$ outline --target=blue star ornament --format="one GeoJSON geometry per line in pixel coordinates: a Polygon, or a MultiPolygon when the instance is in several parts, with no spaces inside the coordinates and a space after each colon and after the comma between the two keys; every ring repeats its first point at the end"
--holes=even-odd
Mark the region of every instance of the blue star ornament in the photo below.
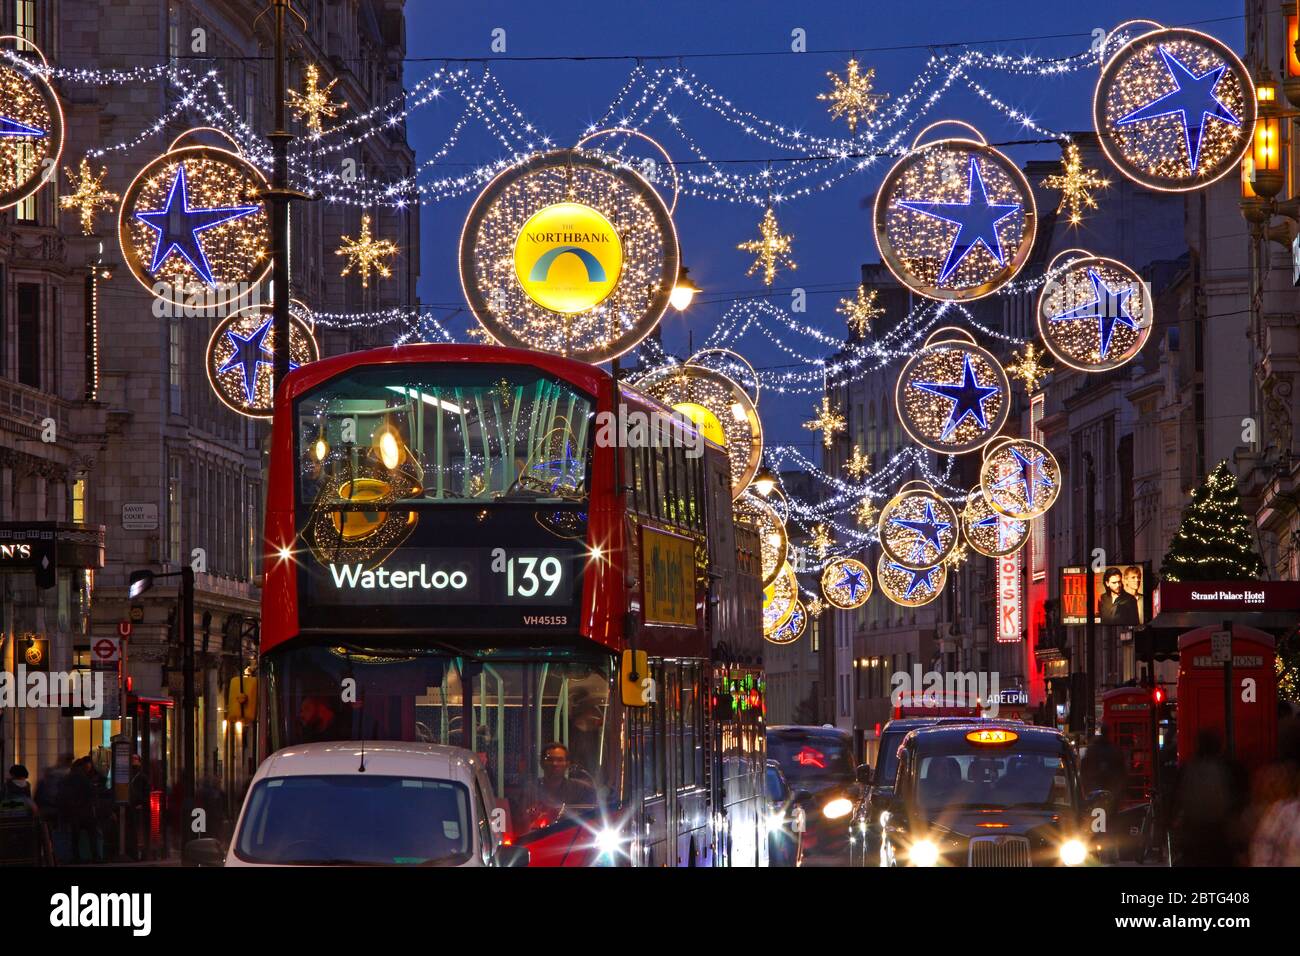
{"type": "Polygon", "coordinates": [[[1214,90],[1227,67],[1226,62],[1197,75],[1163,45],[1157,48],[1175,88],[1114,121],[1117,128],[1145,121],[1171,116],[1179,119],[1183,130],[1192,172],[1197,171],[1204,132],[1208,120],[1215,119],[1240,128],[1242,121],[1215,94],[1214,90]]]}
{"type": "Polygon", "coordinates": [[[847,587],[850,592],[850,600],[856,602],[858,591],[866,588],[863,572],[855,567],[845,564],[841,569],[843,573],[842,579],[836,583],[838,587],[847,587]]]}
{"type": "MultiPolygon", "coordinates": [[[[258,372],[261,365],[272,366],[274,359],[273,352],[264,342],[271,328],[272,319],[268,318],[265,322],[247,336],[242,336],[231,329],[226,329],[226,335],[234,346],[234,352],[218,371],[223,373],[237,369],[241,371],[245,397],[249,405],[255,404],[256,396],[256,387],[258,372]]],[[[291,371],[300,366],[291,360],[289,366],[291,371]]]]}
{"type": "Polygon", "coordinates": [[[46,131],[20,122],[11,118],[0,115],[0,137],[40,138],[46,136],[46,131]]]}
{"type": "Polygon", "coordinates": [[[924,546],[928,541],[938,551],[943,551],[943,546],[940,539],[940,534],[951,527],[950,523],[938,521],[935,516],[932,503],[927,501],[925,507],[925,515],[923,520],[903,519],[896,518],[891,519],[892,523],[900,527],[913,531],[918,535],[913,554],[918,560],[924,552],[924,546]]]}
{"type": "Polygon", "coordinates": [[[190,205],[184,164],[180,162],[163,210],[136,212],[134,217],[156,231],[158,235],[149,271],[156,272],[172,252],[176,252],[189,262],[208,286],[216,285],[199,236],[202,232],[258,211],[261,207],[257,205],[232,207],[196,208],[190,205]]]}
{"type": "Polygon", "coordinates": [[[1088,269],[1087,276],[1093,287],[1094,296],[1091,301],[1061,313],[1051,316],[1051,321],[1094,320],[1099,323],[1100,345],[1100,358],[1106,359],[1116,324],[1121,324],[1133,330],[1137,330],[1137,321],[1128,309],[1128,303],[1135,290],[1130,285],[1115,291],[1106,285],[1096,269],[1088,269]]]}
{"type": "Polygon", "coordinates": [[[976,158],[972,155],[969,162],[968,196],[965,202],[943,202],[912,200],[899,200],[898,205],[916,212],[959,226],[939,277],[939,284],[945,283],[967,255],[982,244],[999,266],[1005,266],[1005,259],[997,229],[998,224],[1022,208],[1020,203],[991,203],[976,158]]]}
{"type": "Polygon", "coordinates": [[[973,367],[969,353],[964,354],[962,381],[955,383],[912,382],[914,387],[939,395],[953,402],[953,406],[939,438],[946,441],[966,417],[973,417],[981,429],[988,429],[987,418],[983,409],[983,403],[1001,390],[996,386],[985,386],[980,383],[973,367]]]}
{"type": "Polygon", "coordinates": [[[1019,537],[1021,530],[1019,521],[995,514],[990,514],[974,523],[974,527],[992,527],[996,526],[998,535],[997,544],[997,550],[1004,551],[1019,537]]]}
{"type": "Polygon", "coordinates": [[[895,563],[890,563],[891,567],[910,575],[910,580],[904,595],[904,599],[910,599],[917,588],[923,584],[928,591],[934,591],[933,575],[938,570],[937,566],[921,569],[911,569],[895,563]]]}
{"type": "Polygon", "coordinates": [[[1045,455],[1039,454],[1031,458],[1022,453],[1018,448],[1010,448],[1018,467],[1016,471],[994,484],[993,488],[1002,489],[1021,483],[1025,490],[1025,503],[1030,508],[1035,507],[1035,496],[1039,485],[1050,487],[1050,481],[1041,472],[1040,467],[1045,460],[1045,455]]]}

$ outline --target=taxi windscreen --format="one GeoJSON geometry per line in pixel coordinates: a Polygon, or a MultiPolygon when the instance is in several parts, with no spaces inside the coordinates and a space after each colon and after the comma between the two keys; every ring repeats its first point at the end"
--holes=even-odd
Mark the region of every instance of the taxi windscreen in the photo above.
{"type": "Polygon", "coordinates": [[[972,747],[953,748],[952,752],[920,755],[916,775],[916,802],[925,809],[957,808],[1020,808],[1069,809],[1072,805],[1068,768],[1063,757],[1057,754],[1013,752],[999,753],[976,750],[972,747]]]}

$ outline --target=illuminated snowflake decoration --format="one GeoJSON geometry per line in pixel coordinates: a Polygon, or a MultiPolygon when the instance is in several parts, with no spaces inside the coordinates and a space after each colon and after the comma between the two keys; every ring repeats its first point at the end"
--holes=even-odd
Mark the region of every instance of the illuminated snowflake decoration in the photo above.
{"type": "Polygon", "coordinates": [[[826,565],[821,576],[821,587],[824,598],[833,607],[843,610],[852,610],[864,604],[870,596],[873,587],[871,574],[868,568],[857,559],[842,557],[835,559],[826,565]]]}
{"type": "Polygon", "coordinates": [[[94,231],[94,223],[96,215],[99,211],[109,209],[121,198],[118,194],[105,189],[103,184],[108,172],[107,168],[101,168],[98,174],[93,173],[87,159],[83,157],[77,172],[65,168],[64,172],[73,191],[59,197],[60,208],[67,210],[78,209],[83,235],[92,235],[94,231]]]}
{"type": "Polygon", "coordinates": [[[884,315],[886,310],[876,304],[878,293],[876,289],[867,289],[863,286],[859,286],[854,299],[841,299],[836,311],[845,316],[847,326],[860,336],[865,336],[870,330],[872,321],[884,315]]]}
{"type": "Polygon", "coordinates": [[[474,315],[498,344],[558,354],[592,364],[610,361],[635,347],[659,323],[677,279],[680,264],[677,238],[668,208],[655,188],[631,168],[594,151],[568,149],[539,154],[504,170],[476,198],[462,231],[459,257],[461,283],[474,315]],[[600,302],[583,311],[565,314],[550,310],[531,297],[518,278],[514,253],[522,228],[540,210],[563,202],[584,204],[616,227],[623,260],[615,287],[600,302]]]}
{"type": "Polygon", "coordinates": [[[892,561],[910,568],[924,568],[933,566],[943,561],[958,542],[959,530],[957,515],[947,502],[927,486],[923,489],[906,490],[891,499],[881,511],[878,524],[879,538],[882,549],[892,561]]]}
{"type": "Polygon", "coordinates": [[[904,607],[918,607],[929,603],[939,596],[945,586],[948,568],[943,564],[922,568],[909,568],[890,559],[888,555],[882,554],[878,561],[876,577],[881,591],[891,602],[904,607]]]}
{"type": "Polygon", "coordinates": [[[835,434],[842,431],[846,428],[846,418],[832,407],[829,397],[823,397],[820,410],[814,409],[817,413],[816,417],[803,423],[805,429],[822,432],[823,443],[826,448],[832,447],[835,434]]]}
{"type": "Polygon", "coordinates": [[[1137,355],[1149,337],[1153,318],[1153,305],[1147,286],[1132,269],[1113,259],[1089,256],[1073,260],[1054,280],[1047,283],[1040,294],[1037,310],[1038,329],[1048,349],[1057,360],[1080,371],[1101,372],[1123,365],[1137,355]]]}
{"type": "Polygon", "coordinates": [[[753,527],[759,538],[760,548],[761,583],[765,588],[772,583],[788,560],[788,537],[784,523],[774,508],[765,501],[751,494],[743,494],[734,500],[733,507],[738,518],[753,527]]]}
{"type": "Polygon", "coordinates": [[[1110,181],[1099,174],[1097,170],[1084,168],[1080,150],[1076,144],[1071,143],[1065,148],[1063,160],[1064,169],[1062,173],[1047,176],[1041,183],[1044,187],[1062,192],[1057,212],[1066,214],[1069,224],[1077,226],[1082,222],[1083,209],[1098,209],[1098,204],[1092,194],[1093,190],[1109,187],[1110,181]]]}
{"type": "Polygon", "coordinates": [[[854,516],[857,523],[862,526],[869,526],[877,522],[878,514],[878,510],[872,502],[869,495],[863,497],[855,511],[854,516]]]}
{"type": "Polygon", "coordinates": [[[1161,29],[1136,37],[1118,49],[1102,69],[1094,97],[1094,122],[1104,153],[1126,177],[1155,190],[1184,191],[1202,188],[1235,170],[1250,147],[1257,113],[1253,81],[1241,61],[1221,40],[1186,28],[1161,29]]]}
{"type": "Polygon", "coordinates": [[[1037,391],[1041,382],[1051,371],[1051,366],[1042,362],[1043,353],[1039,351],[1033,342],[1027,342],[1014,361],[1005,366],[1005,370],[1009,377],[1013,377],[1022,382],[1028,394],[1032,394],[1037,391]]]}
{"type": "Polygon", "coordinates": [[[850,457],[844,462],[844,469],[850,476],[859,481],[871,472],[871,459],[869,455],[863,453],[859,445],[854,444],[850,457]]]}
{"type": "MultiPolygon", "coordinates": [[[[275,340],[272,324],[271,305],[254,305],[241,310],[220,322],[209,339],[206,354],[207,375],[214,392],[224,405],[239,414],[255,418],[270,418],[273,410],[272,394],[275,340]]],[[[309,314],[298,303],[290,303],[290,370],[315,361],[319,358],[319,350],[308,322],[309,314]]]]}
{"type": "Polygon", "coordinates": [[[359,235],[354,239],[346,235],[342,236],[336,254],[347,258],[347,263],[339,275],[347,276],[355,269],[360,276],[362,288],[368,288],[371,272],[383,278],[391,278],[392,271],[385,261],[400,252],[395,241],[387,239],[380,240],[371,235],[371,217],[366,213],[361,219],[359,235]]]}
{"type": "Polygon", "coordinates": [[[809,541],[809,545],[817,554],[819,558],[825,558],[834,545],[833,539],[825,523],[818,523],[813,529],[809,541]]]}
{"type": "Polygon", "coordinates": [[[339,78],[332,79],[324,88],[319,86],[319,70],[313,63],[306,67],[304,78],[304,89],[301,93],[293,90],[287,91],[287,103],[294,115],[295,119],[302,120],[310,131],[318,137],[322,131],[324,118],[335,119],[348,104],[343,101],[335,102],[330,99],[330,94],[339,78]]]}
{"type": "Polygon", "coordinates": [[[1006,156],[990,146],[966,139],[949,139],[927,144],[909,152],[890,170],[877,194],[874,215],[875,236],[884,262],[902,283],[920,295],[943,301],[971,301],[991,294],[1015,276],[1027,260],[1034,239],[1037,217],[1033,194],[1023,174],[1006,156]]]}
{"type": "Polygon", "coordinates": [[[1035,442],[1019,437],[990,445],[980,472],[980,489],[991,508],[999,514],[1016,519],[1029,519],[1045,513],[1053,504],[1060,492],[1061,476],[1059,464],[1049,450],[1035,442]]]}
{"type": "Polygon", "coordinates": [[[217,308],[248,295],[270,270],[270,218],[264,195],[269,186],[260,172],[241,155],[215,146],[193,145],[170,150],[144,167],[127,189],[120,208],[118,225],[119,241],[125,261],[138,281],[155,295],[181,305],[196,300],[217,308]]]}
{"type": "Polygon", "coordinates": [[[739,243],[737,249],[756,255],[755,260],[746,272],[746,276],[751,276],[762,267],[765,285],[771,286],[778,271],[783,266],[794,271],[797,267],[791,255],[793,237],[781,233],[773,209],[768,207],[759,226],[760,239],[739,243]]]}
{"type": "Polygon", "coordinates": [[[826,606],[820,597],[815,596],[808,600],[805,604],[807,615],[812,619],[817,619],[825,610],[826,606]]]}
{"type": "Polygon", "coordinates": [[[963,532],[966,541],[977,553],[994,558],[1010,555],[1019,550],[1029,538],[1030,521],[1008,517],[993,510],[979,487],[970,492],[961,516],[963,532]]]}
{"type": "Polygon", "coordinates": [[[764,636],[769,638],[779,630],[789,619],[798,601],[798,587],[795,573],[787,562],[782,567],[775,580],[764,589],[763,618],[763,628],[764,636]]]}
{"type": "Polygon", "coordinates": [[[828,109],[832,119],[843,117],[846,121],[851,134],[855,133],[858,123],[866,120],[889,95],[871,92],[875,73],[874,68],[870,68],[864,73],[860,72],[859,65],[855,58],[847,62],[844,80],[831,71],[826,74],[833,84],[832,90],[828,93],[819,94],[817,99],[831,103],[828,109]]]}
{"type": "Polygon", "coordinates": [[[918,444],[941,453],[959,454],[976,450],[1001,430],[1008,417],[1010,392],[1009,383],[1001,366],[991,354],[968,341],[955,339],[932,341],[904,363],[896,385],[895,406],[906,431],[918,444]]]}
{"type": "Polygon", "coordinates": [[[808,611],[801,600],[796,600],[793,608],[785,623],[770,634],[765,634],[765,639],[773,644],[786,645],[795,643],[803,634],[806,629],[808,620],[808,611]]]}
{"type": "Polygon", "coordinates": [[[64,143],[64,119],[60,103],[51,85],[39,68],[20,58],[0,61],[0,210],[11,207],[32,195],[53,178],[64,143]]]}
{"type": "Polygon", "coordinates": [[[966,543],[959,542],[947,556],[944,560],[944,566],[955,571],[961,567],[968,559],[969,555],[969,549],[966,543]]]}

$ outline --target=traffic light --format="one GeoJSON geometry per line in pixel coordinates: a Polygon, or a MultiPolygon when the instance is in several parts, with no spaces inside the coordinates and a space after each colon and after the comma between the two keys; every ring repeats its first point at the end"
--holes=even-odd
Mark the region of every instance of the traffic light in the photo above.
{"type": "Polygon", "coordinates": [[[1165,700],[1165,692],[1162,687],[1156,686],[1153,692],[1153,699],[1156,706],[1160,706],[1165,700]]]}

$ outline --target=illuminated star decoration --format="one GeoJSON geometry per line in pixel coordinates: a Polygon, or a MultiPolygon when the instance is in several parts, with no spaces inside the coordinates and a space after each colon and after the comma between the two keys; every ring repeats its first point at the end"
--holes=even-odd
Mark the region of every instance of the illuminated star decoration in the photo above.
{"type": "Polygon", "coordinates": [[[345,235],[341,237],[342,244],[335,254],[347,257],[349,262],[339,275],[348,276],[355,266],[361,277],[363,288],[368,288],[369,276],[372,271],[384,278],[390,278],[393,272],[382,260],[399,252],[396,242],[387,239],[377,240],[372,237],[370,230],[370,215],[362,215],[359,237],[354,240],[345,235]]]}
{"type": "Polygon", "coordinates": [[[117,194],[103,189],[103,182],[108,172],[107,168],[102,168],[98,175],[92,173],[87,159],[83,157],[77,174],[65,167],[65,174],[74,188],[73,192],[60,197],[60,207],[64,209],[78,208],[80,212],[80,220],[84,235],[92,235],[94,228],[94,217],[99,210],[109,208],[120,198],[117,194]]]}
{"type": "Polygon", "coordinates": [[[199,238],[199,233],[259,211],[261,207],[257,205],[232,207],[196,208],[190,206],[184,162],[179,164],[163,210],[136,212],[134,217],[159,233],[149,271],[155,274],[173,251],[178,253],[189,263],[208,286],[217,285],[199,238]]]}
{"type": "Polygon", "coordinates": [[[938,570],[938,566],[920,569],[913,569],[891,562],[888,566],[910,575],[910,580],[904,595],[904,599],[910,599],[917,588],[923,584],[928,591],[934,591],[933,575],[938,570]]]}
{"type": "Polygon", "coordinates": [[[983,402],[1000,392],[998,386],[984,386],[980,384],[972,364],[971,357],[968,353],[963,355],[963,366],[962,381],[955,383],[911,382],[913,387],[936,394],[954,403],[939,439],[945,442],[968,416],[974,418],[981,429],[988,429],[988,421],[983,409],[983,402]]]}
{"type": "Polygon", "coordinates": [[[825,524],[819,523],[814,527],[810,541],[810,545],[818,554],[819,558],[824,558],[833,545],[833,540],[829,533],[825,524]]]}
{"type": "Polygon", "coordinates": [[[924,519],[911,519],[891,518],[891,523],[916,533],[917,537],[913,552],[913,560],[920,560],[924,553],[925,543],[929,543],[938,551],[942,551],[943,547],[940,536],[942,532],[951,528],[951,523],[939,521],[935,518],[932,502],[926,500],[924,519]]]}
{"type": "Polygon", "coordinates": [[[1096,320],[1099,324],[1100,345],[1099,358],[1106,359],[1116,324],[1121,324],[1133,330],[1137,329],[1136,318],[1127,310],[1127,301],[1135,291],[1131,286],[1115,292],[1105,284],[1097,270],[1089,268],[1087,275],[1093,287],[1094,295],[1091,301],[1061,313],[1051,316],[1051,321],[1096,320]]]}
{"type": "Polygon", "coordinates": [[[1028,393],[1032,393],[1036,391],[1040,382],[1051,370],[1050,366],[1043,364],[1039,359],[1043,356],[1037,350],[1033,342],[1027,342],[1022,353],[1018,356],[1016,361],[1005,366],[1005,371],[1011,376],[1019,379],[1023,382],[1028,393]]]}
{"type": "Polygon", "coordinates": [[[998,514],[990,514],[973,523],[975,527],[997,527],[998,535],[997,551],[1006,551],[1022,533],[1021,522],[998,514]]]}
{"type": "Polygon", "coordinates": [[[875,112],[878,106],[889,95],[871,92],[875,72],[873,67],[861,74],[856,59],[850,59],[846,66],[846,74],[844,80],[831,71],[826,76],[833,82],[833,89],[828,93],[819,94],[817,99],[830,102],[829,110],[832,120],[844,116],[851,134],[856,132],[856,125],[870,114],[875,112]]]}
{"type": "Polygon", "coordinates": [[[1115,121],[1115,127],[1122,127],[1145,121],[1172,116],[1179,118],[1182,125],[1192,173],[1197,171],[1205,127],[1208,119],[1216,119],[1240,128],[1242,120],[1230,111],[1213,91],[1227,67],[1226,62],[1197,76],[1189,68],[1162,45],[1158,50],[1171,79],[1175,85],[1175,89],[1136,109],[1115,121]]]}
{"type": "Polygon", "coordinates": [[[819,597],[813,596],[805,605],[806,614],[811,618],[818,618],[825,609],[825,605],[819,597]]]}
{"type": "Polygon", "coordinates": [[[876,305],[877,290],[873,289],[869,290],[860,285],[857,290],[855,299],[841,299],[836,311],[846,317],[846,324],[860,335],[866,335],[869,331],[872,320],[884,315],[886,310],[882,307],[876,305]]]}
{"type": "Polygon", "coordinates": [[[1100,176],[1096,169],[1084,169],[1080,150],[1076,144],[1070,143],[1066,148],[1064,160],[1064,173],[1047,176],[1041,183],[1043,187],[1061,191],[1061,198],[1057,213],[1068,210],[1068,220],[1071,225],[1081,224],[1083,209],[1098,209],[1098,204],[1092,195],[1091,190],[1110,187],[1110,180],[1100,176]]]}
{"type": "Polygon", "coordinates": [[[782,263],[791,270],[798,268],[790,255],[793,236],[781,234],[773,209],[769,205],[759,226],[760,238],[738,244],[737,249],[755,254],[756,258],[745,274],[750,277],[762,265],[764,276],[764,284],[771,286],[782,263]]]}
{"type": "Polygon", "coordinates": [[[871,471],[871,457],[862,453],[860,446],[854,444],[851,455],[844,464],[844,470],[856,480],[860,480],[871,471]]]}
{"type": "Polygon", "coordinates": [[[320,73],[314,64],[306,67],[303,93],[292,90],[287,91],[288,105],[293,112],[296,119],[305,120],[307,128],[318,136],[322,130],[322,117],[333,119],[347,106],[346,102],[333,103],[328,96],[339,78],[332,79],[323,89],[318,86],[320,73]]]}
{"type": "MultiPolygon", "coordinates": [[[[242,374],[243,387],[247,403],[252,406],[256,400],[256,386],[259,368],[261,365],[273,366],[274,356],[272,350],[265,344],[265,340],[271,329],[273,319],[269,318],[247,336],[241,336],[232,329],[227,329],[226,334],[235,349],[232,355],[217,371],[224,373],[238,369],[242,374]]],[[[298,364],[290,360],[289,367],[291,371],[298,368],[298,364]]]]}
{"type": "Polygon", "coordinates": [[[1017,447],[1009,449],[1016,460],[1019,469],[995,483],[992,487],[1000,490],[1016,484],[1024,485],[1026,506],[1034,508],[1036,491],[1039,485],[1050,487],[1051,481],[1043,475],[1040,467],[1045,460],[1045,455],[1039,454],[1032,459],[1024,455],[1017,447]]]}
{"type": "Polygon", "coordinates": [[[968,558],[968,549],[967,545],[959,542],[944,560],[944,563],[951,568],[956,569],[966,562],[968,558]]]}
{"type": "Polygon", "coordinates": [[[1022,209],[1021,203],[991,203],[976,158],[972,156],[969,161],[968,195],[965,202],[947,202],[908,200],[898,200],[898,205],[927,216],[955,224],[959,227],[939,277],[939,284],[945,283],[968,254],[982,244],[1000,267],[1005,265],[1005,259],[997,229],[998,223],[1022,209]]]}
{"type": "Polygon", "coordinates": [[[865,496],[859,504],[855,514],[855,520],[861,525],[868,526],[874,523],[877,511],[869,496],[865,496]]]}
{"type": "Polygon", "coordinates": [[[803,423],[803,428],[811,430],[821,430],[823,434],[823,443],[826,448],[832,447],[834,433],[845,430],[846,420],[840,413],[831,408],[829,397],[823,397],[820,410],[815,418],[803,423]]]}
{"type": "Polygon", "coordinates": [[[858,590],[867,588],[862,571],[851,564],[844,564],[841,569],[844,575],[834,586],[848,588],[851,602],[856,602],[858,590]]]}

